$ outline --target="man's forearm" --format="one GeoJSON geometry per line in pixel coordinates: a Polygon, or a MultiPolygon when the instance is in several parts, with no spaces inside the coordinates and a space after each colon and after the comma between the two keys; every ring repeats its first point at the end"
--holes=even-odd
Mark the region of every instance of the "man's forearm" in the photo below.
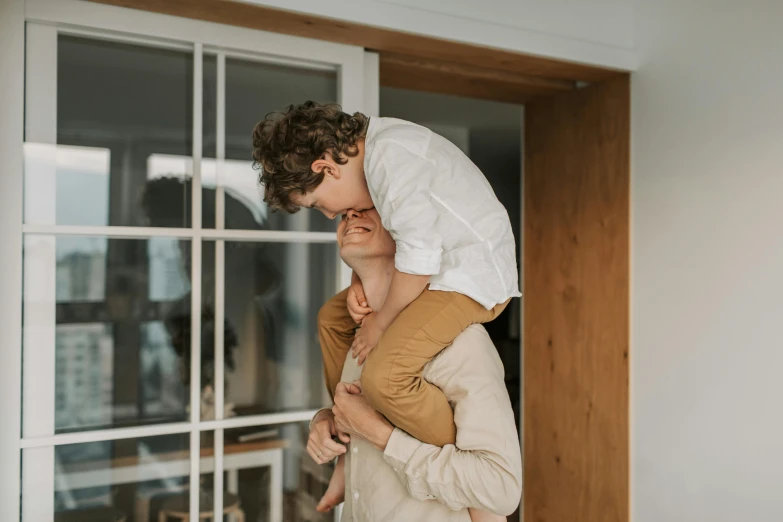
{"type": "Polygon", "coordinates": [[[390,422],[383,420],[373,425],[367,434],[366,440],[372,444],[381,451],[385,451],[394,429],[390,422]]]}
{"type": "Polygon", "coordinates": [[[384,458],[407,488],[412,497],[421,500],[435,499],[455,510],[470,508],[480,509],[502,516],[508,516],[515,510],[521,497],[521,474],[516,463],[511,462],[502,454],[487,450],[461,450],[453,445],[440,447],[424,443],[397,429],[387,441],[384,458]]]}
{"type": "Polygon", "coordinates": [[[401,272],[395,269],[390,286],[389,292],[381,310],[377,311],[376,321],[383,331],[387,329],[398,315],[423,292],[429,282],[430,276],[413,275],[401,272]]]}
{"type": "Polygon", "coordinates": [[[522,463],[519,438],[509,397],[503,381],[504,369],[484,328],[469,328],[446,350],[438,365],[434,364],[429,375],[433,384],[440,386],[446,397],[454,400],[454,419],[457,429],[457,445],[448,445],[442,448],[425,444],[398,430],[394,432],[384,453],[385,460],[396,470],[398,476],[415,498],[436,498],[453,509],[472,507],[506,516],[515,510],[521,497],[522,479],[522,463]]]}

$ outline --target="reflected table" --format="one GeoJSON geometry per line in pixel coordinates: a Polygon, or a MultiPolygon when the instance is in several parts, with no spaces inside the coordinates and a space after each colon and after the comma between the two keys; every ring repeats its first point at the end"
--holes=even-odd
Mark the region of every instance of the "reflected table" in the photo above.
{"type": "MultiPolygon", "coordinates": [[[[190,457],[187,451],[153,454],[146,456],[119,457],[110,461],[97,461],[64,466],[63,473],[55,485],[56,491],[65,491],[112,485],[147,482],[187,476],[190,474],[190,457]]],[[[281,438],[256,442],[238,443],[227,443],[224,447],[224,469],[227,473],[227,489],[229,493],[236,495],[239,487],[238,472],[242,469],[269,467],[271,472],[269,496],[270,502],[270,521],[282,522],[283,508],[283,452],[289,442],[281,438]]],[[[214,449],[210,447],[200,449],[200,474],[214,472],[214,449]]],[[[138,498],[136,506],[136,522],[145,522],[149,520],[150,498],[138,498]]]]}

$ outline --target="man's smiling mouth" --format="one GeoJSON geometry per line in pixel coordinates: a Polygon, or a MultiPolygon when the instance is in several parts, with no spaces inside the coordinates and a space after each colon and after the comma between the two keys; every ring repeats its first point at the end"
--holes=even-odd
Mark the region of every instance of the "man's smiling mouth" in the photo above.
{"type": "Polygon", "coordinates": [[[369,229],[362,227],[358,226],[354,226],[347,229],[344,235],[345,236],[356,234],[360,234],[369,232],[369,229]]]}

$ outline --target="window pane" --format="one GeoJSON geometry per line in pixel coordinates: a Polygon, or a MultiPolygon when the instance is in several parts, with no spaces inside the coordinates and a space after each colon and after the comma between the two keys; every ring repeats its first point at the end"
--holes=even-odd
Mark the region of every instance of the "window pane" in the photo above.
{"type": "MultiPolygon", "coordinates": [[[[241,510],[248,521],[262,521],[281,520],[285,521],[330,522],[335,520],[333,512],[322,514],[315,511],[316,505],[325,492],[333,470],[333,465],[321,466],[315,463],[306,452],[306,444],[309,433],[309,422],[227,429],[224,435],[224,469],[223,484],[224,506],[234,511],[241,510]]],[[[213,502],[214,472],[202,475],[204,498],[213,502]]],[[[202,433],[202,454],[213,455],[213,432],[202,433]]],[[[202,469],[214,469],[214,458],[202,459],[202,469]]],[[[202,504],[202,515],[213,508],[202,504]]]]}
{"type": "MultiPolygon", "coordinates": [[[[202,185],[205,189],[202,195],[202,228],[215,228],[216,167],[217,147],[217,56],[206,54],[203,56],[202,127],[203,131],[202,138],[202,158],[201,169],[202,185]]],[[[184,189],[190,195],[190,184],[184,189]]]]}
{"type": "Polygon", "coordinates": [[[217,56],[212,54],[204,54],[202,58],[203,79],[202,84],[202,129],[203,133],[202,144],[202,154],[203,158],[216,158],[217,148],[217,107],[218,103],[217,96],[217,56]]]}
{"type": "MultiPolygon", "coordinates": [[[[225,242],[225,309],[224,338],[226,416],[245,415],[315,408],[325,405],[325,389],[316,320],[319,307],[336,292],[337,255],[336,244],[239,243],[225,242]]],[[[204,242],[203,316],[211,317],[215,308],[215,243],[204,242]]],[[[208,395],[214,383],[214,335],[205,324],[202,348],[202,387],[208,395]]]]}
{"type": "MultiPolygon", "coordinates": [[[[99,226],[108,225],[132,226],[148,224],[145,206],[165,206],[165,201],[144,199],[145,187],[157,178],[182,179],[191,175],[193,57],[190,53],[60,35],[58,39],[57,104],[57,147],[32,145],[26,160],[26,223],[99,226]],[[158,154],[182,158],[176,163],[150,160],[158,154]]],[[[187,203],[180,214],[169,216],[168,226],[189,226],[189,196],[182,185],[173,196],[187,203]]]]}
{"type": "Polygon", "coordinates": [[[190,290],[189,263],[189,242],[166,238],[143,240],[72,236],[28,236],[25,241],[24,345],[26,393],[38,394],[53,377],[52,395],[41,395],[40,401],[25,400],[25,416],[33,418],[54,413],[54,430],[58,432],[186,420],[189,367],[186,362],[190,347],[183,339],[183,329],[189,330],[190,290]],[[54,360],[54,375],[47,375],[47,361],[54,360]]]}
{"type": "MultiPolygon", "coordinates": [[[[263,200],[263,195],[257,184],[258,173],[252,169],[252,132],[255,125],[269,113],[286,109],[288,105],[301,103],[308,100],[333,103],[337,101],[337,75],[335,71],[319,71],[287,66],[260,63],[229,58],[226,61],[226,163],[220,167],[220,183],[226,190],[226,228],[236,229],[333,231],[337,228],[335,222],[327,219],[319,212],[305,209],[300,212],[310,215],[306,221],[299,220],[280,212],[270,212],[263,200]]],[[[205,203],[204,213],[211,211],[205,203]]]]}
{"type": "Polygon", "coordinates": [[[48,519],[57,522],[120,522],[133,521],[158,522],[158,513],[169,503],[176,502],[179,496],[188,496],[190,467],[189,452],[189,433],[148,438],[74,444],[55,447],[53,453],[50,448],[36,448],[24,450],[22,457],[23,465],[22,522],[35,522],[48,519]],[[46,482],[40,478],[48,471],[54,475],[54,491],[46,487],[46,482]]]}

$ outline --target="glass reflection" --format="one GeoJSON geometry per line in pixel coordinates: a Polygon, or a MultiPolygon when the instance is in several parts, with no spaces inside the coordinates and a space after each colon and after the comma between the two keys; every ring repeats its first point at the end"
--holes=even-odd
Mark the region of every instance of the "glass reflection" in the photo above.
{"type": "Polygon", "coordinates": [[[23,491],[22,522],[37,522],[43,518],[59,522],[157,522],[163,506],[174,498],[188,494],[190,466],[188,433],[155,437],[75,444],[59,446],[54,449],[53,462],[43,447],[25,450],[22,456],[24,484],[36,484],[28,475],[42,472],[37,466],[51,465],[54,469],[54,499],[33,500],[42,492],[29,488],[23,491]],[[47,508],[54,512],[41,512],[47,508]]]}
{"type": "MultiPolygon", "coordinates": [[[[24,262],[25,272],[24,330],[25,380],[31,386],[48,377],[37,372],[46,370],[37,357],[55,356],[54,396],[55,431],[60,432],[183,420],[187,417],[188,364],[186,357],[189,351],[177,344],[176,316],[190,307],[190,279],[182,259],[183,251],[187,254],[189,243],[169,238],[155,238],[144,240],[73,236],[28,236],[25,240],[24,262]]],[[[26,403],[25,415],[35,416],[41,404],[26,403]]]]}

